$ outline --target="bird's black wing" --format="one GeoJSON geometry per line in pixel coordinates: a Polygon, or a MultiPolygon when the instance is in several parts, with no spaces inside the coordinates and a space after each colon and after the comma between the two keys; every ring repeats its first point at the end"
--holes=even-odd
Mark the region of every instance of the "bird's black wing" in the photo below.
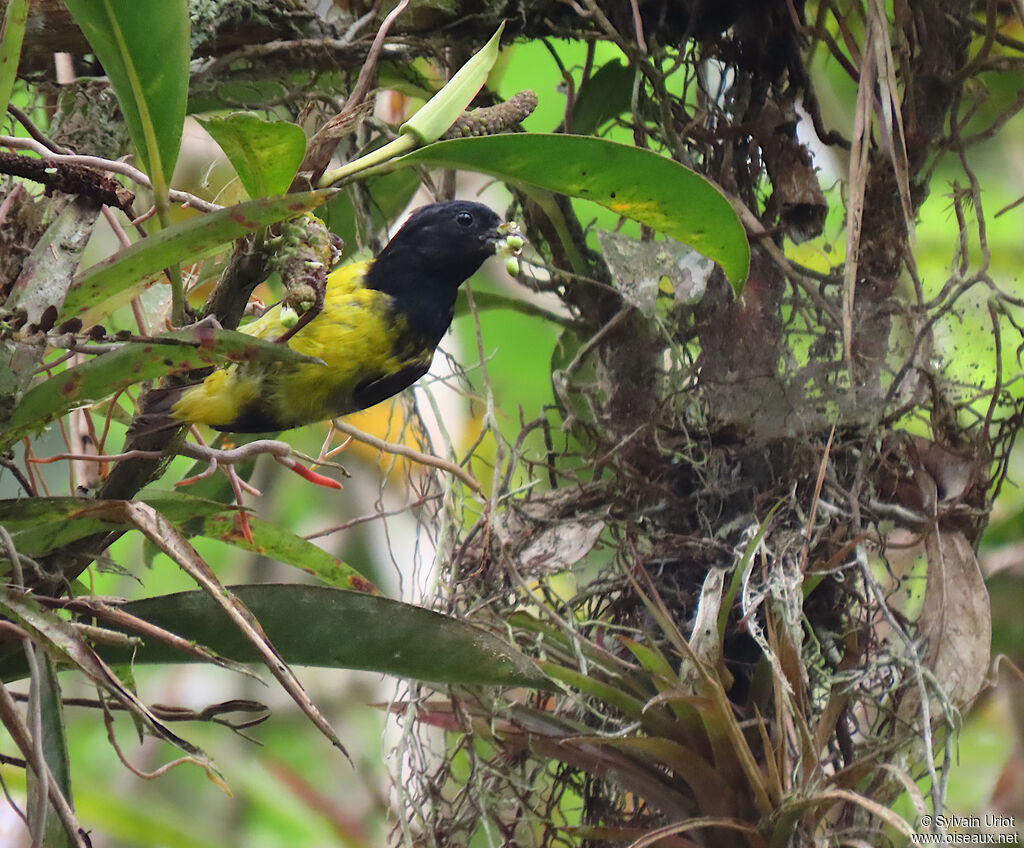
{"type": "Polygon", "coordinates": [[[428,371],[430,366],[430,360],[423,362],[414,362],[393,373],[366,379],[359,383],[354,390],[352,396],[358,408],[364,409],[372,406],[397,394],[414,383],[428,371]]]}

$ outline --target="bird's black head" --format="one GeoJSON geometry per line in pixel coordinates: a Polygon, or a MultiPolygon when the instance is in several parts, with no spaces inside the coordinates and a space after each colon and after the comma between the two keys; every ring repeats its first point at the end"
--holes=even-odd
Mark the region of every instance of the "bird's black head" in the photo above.
{"type": "Polygon", "coordinates": [[[446,290],[454,298],[455,290],[476,271],[487,258],[495,254],[504,237],[499,228],[503,223],[500,217],[486,205],[468,201],[450,201],[424,206],[415,211],[373,263],[366,285],[399,296],[426,287],[436,290],[446,290]]]}

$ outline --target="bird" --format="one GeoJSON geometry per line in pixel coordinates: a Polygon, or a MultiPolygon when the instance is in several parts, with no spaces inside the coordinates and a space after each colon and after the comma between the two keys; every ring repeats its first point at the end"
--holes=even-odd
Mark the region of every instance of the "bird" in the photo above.
{"type": "MultiPolygon", "coordinates": [[[[365,409],[393,396],[415,383],[430,367],[435,350],[452,322],[458,288],[493,254],[507,255],[509,269],[524,242],[514,222],[504,222],[490,207],[476,202],[456,200],[431,204],[416,210],[375,259],[347,264],[328,275],[322,311],[286,341],[292,349],[325,363],[259,362],[233,364],[213,372],[201,382],[183,389],[170,406],[169,417],[178,423],[203,424],[221,432],[260,433],[287,430],[365,409]]],[[[279,303],[239,331],[271,341],[287,333],[287,309],[279,303]]]]}

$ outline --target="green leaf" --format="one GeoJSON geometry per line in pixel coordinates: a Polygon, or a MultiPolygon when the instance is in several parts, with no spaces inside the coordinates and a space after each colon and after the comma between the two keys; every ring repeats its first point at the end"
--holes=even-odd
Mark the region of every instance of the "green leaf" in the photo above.
{"type": "Polygon", "coordinates": [[[610,685],[592,676],[549,661],[541,661],[538,666],[553,680],[557,680],[565,685],[601,702],[612,705],[633,719],[640,719],[644,713],[644,702],[622,691],[619,687],[610,685]]]}
{"type": "MultiPolygon", "coordinates": [[[[12,536],[18,551],[27,556],[37,558],[77,540],[111,527],[111,523],[97,516],[109,514],[108,502],[91,498],[66,496],[0,500],[0,525],[4,526],[12,536]]],[[[188,526],[190,522],[201,522],[213,515],[233,512],[234,508],[223,503],[174,492],[147,493],[146,501],[176,525],[188,526]]]]}
{"type": "Polygon", "coordinates": [[[301,128],[294,124],[282,121],[267,121],[252,113],[237,113],[224,118],[218,117],[197,120],[222,148],[251,199],[282,194],[287,191],[303,160],[306,149],[306,138],[301,128]]]}
{"type": "Polygon", "coordinates": [[[249,516],[249,524],[253,542],[249,543],[233,521],[220,514],[204,522],[202,535],[222,541],[240,548],[296,567],[315,576],[328,586],[356,591],[378,593],[370,580],[353,567],[292,532],[255,516],[249,516]]]}
{"type": "MultiPolygon", "coordinates": [[[[41,718],[44,759],[55,779],[59,790],[71,804],[72,800],[71,777],[61,691],[53,658],[42,650],[35,649],[39,673],[30,688],[28,710],[30,715],[37,709],[41,718]]],[[[43,848],[68,848],[74,844],[66,831],[52,804],[47,803],[46,808],[43,848]]],[[[29,799],[28,810],[34,810],[33,794],[44,791],[42,784],[35,778],[35,772],[30,770],[27,785],[29,799]]]]}
{"type": "MultiPolygon", "coordinates": [[[[106,502],[86,497],[38,497],[40,498],[0,500],[0,523],[11,534],[18,552],[31,557],[38,557],[76,540],[90,535],[111,524],[95,516],[106,511],[106,502]]],[[[145,499],[175,524],[203,518],[229,509],[225,504],[175,493],[156,493],[145,499]]]]}
{"type": "MultiPolygon", "coordinates": [[[[239,510],[223,503],[175,491],[148,491],[143,499],[188,537],[199,536],[216,540],[299,568],[331,586],[365,592],[377,592],[371,581],[356,569],[310,542],[285,529],[251,515],[248,519],[253,540],[250,544],[236,523],[239,510]]],[[[0,500],[0,524],[9,531],[20,554],[36,558],[111,527],[111,522],[98,516],[109,516],[108,502],[76,497],[0,500]]],[[[8,570],[0,564],[0,575],[8,570]]]]}
{"type": "Polygon", "coordinates": [[[12,93],[18,68],[29,8],[28,0],[9,0],[2,28],[0,32],[0,115],[4,115],[12,93]]]}
{"type": "Polygon", "coordinates": [[[743,227],[724,194],[708,180],[666,157],[644,149],[597,138],[561,134],[517,133],[449,140],[434,143],[402,157],[395,165],[418,165],[479,171],[508,181],[594,201],[616,213],[647,225],[693,248],[720,265],[739,295],[749,268],[749,247],[743,227]]]}
{"type": "Polygon", "coordinates": [[[158,2],[139,2],[135,0],[66,0],[65,4],[86,37],[110,79],[143,164],[150,176],[159,202],[165,197],[177,158],[182,135],[189,79],[189,22],[187,0],[162,0],[158,2]]]}
{"type": "Polygon", "coordinates": [[[64,302],[62,318],[81,317],[86,324],[94,322],[127,302],[143,290],[168,267],[176,263],[193,261],[236,239],[269,225],[315,208],[334,195],[332,190],[321,190],[279,197],[257,199],[193,218],[166,228],[78,274],[64,302]]]}
{"type": "Polygon", "coordinates": [[[25,556],[38,557],[66,543],[88,535],[100,527],[97,521],[82,532],[75,515],[91,503],[90,499],[73,497],[54,497],[0,500],[0,524],[6,528],[14,540],[16,549],[25,556]]]}
{"type": "MultiPolygon", "coordinates": [[[[278,652],[289,664],[366,670],[439,683],[474,685],[518,685],[551,689],[551,684],[529,659],[505,641],[478,627],[424,608],[358,592],[315,586],[277,584],[230,587],[232,591],[259,621],[278,652]]],[[[120,609],[240,662],[260,662],[254,647],[206,592],[197,590],[126,603],[120,609]]],[[[151,639],[135,651],[103,645],[96,650],[107,662],[165,663],[190,662],[194,659],[151,639]]],[[[5,681],[24,674],[24,657],[13,657],[0,671],[5,681]]]]}
{"type": "Polygon", "coordinates": [[[30,431],[62,415],[73,408],[105,398],[117,391],[142,381],[221,364],[226,360],[235,362],[277,360],[295,362],[317,362],[285,346],[234,331],[214,329],[206,323],[183,330],[171,332],[143,341],[126,343],[115,350],[65,370],[43,381],[25,393],[10,419],[0,440],[0,449],[5,449],[30,431]]]}
{"type": "Polygon", "coordinates": [[[248,541],[237,522],[238,512],[219,502],[191,496],[181,492],[163,492],[143,498],[147,503],[178,526],[187,537],[200,536],[216,540],[296,567],[317,577],[331,587],[377,593],[371,581],[356,569],[312,543],[288,530],[250,514],[248,521],[253,542],[248,541]]]}
{"type": "Polygon", "coordinates": [[[571,131],[575,134],[584,135],[592,134],[605,123],[630,109],[636,73],[632,68],[625,66],[617,59],[613,59],[604,65],[582,85],[573,106],[571,131]]]}
{"type": "Polygon", "coordinates": [[[487,43],[463,65],[443,88],[400,127],[400,134],[413,134],[421,145],[434,141],[446,132],[467,107],[482,87],[497,59],[500,48],[500,41],[505,25],[504,20],[487,43]]]}
{"type": "Polygon", "coordinates": [[[434,141],[446,132],[467,107],[485,82],[498,57],[501,35],[505,26],[504,21],[484,47],[468,60],[444,87],[400,127],[398,138],[357,159],[322,175],[319,186],[330,186],[345,178],[392,159],[417,147],[434,141]]]}

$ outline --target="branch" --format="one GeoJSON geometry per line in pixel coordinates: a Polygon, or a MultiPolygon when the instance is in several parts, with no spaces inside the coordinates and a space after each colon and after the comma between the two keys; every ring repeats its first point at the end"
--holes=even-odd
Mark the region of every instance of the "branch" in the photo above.
{"type": "MultiPolygon", "coordinates": [[[[94,156],[58,154],[42,143],[33,139],[8,136],[0,136],[0,146],[16,149],[30,150],[36,153],[45,161],[67,165],[83,166],[119,174],[126,177],[148,189],[152,189],[152,183],[144,172],[126,163],[94,156]]],[[[205,212],[217,211],[223,207],[186,192],[170,189],[170,199],[174,202],[189,206],[205,212]]]]}
{"type": "Polygon", "coordinates": [[[334,419],[332,423],[336,429],[354,439],[377,449],[383,452],[403,457],[419,464],[439,469],[448,472],[466,484],[476,495],[483,496],[483,489],[479,482],[467,471],[456,464],[438,457],[420,452],[405,445],[387,442],[364,432],[338,419],[334,419]]]}
{"type": "Polygon", "coordinates": [[[130,219],[135,217],[132,207],[135,196],[112,178],[85,166],[31,158],[27,156],[0,151],[0,173],[23,178],[46,186],[48,193],[55,190],[68,194],[89,196],[100,204],[122,210],[130,219]]]}

